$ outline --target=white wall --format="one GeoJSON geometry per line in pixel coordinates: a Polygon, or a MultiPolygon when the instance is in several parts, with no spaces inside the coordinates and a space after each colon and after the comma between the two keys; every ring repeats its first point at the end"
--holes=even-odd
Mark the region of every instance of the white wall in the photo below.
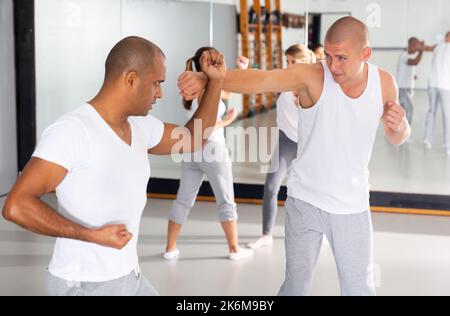
{"type": "MultiPolygon", "coordinates": [[[[163,120],[180,124],[185,123],[186,117],[182,109],[176,82],[178,76],[184,70],[185,62],[200,46],[209,45],[210,16],[209,3],[166,0],[40,0],[36,2],[36,48],[37,70],[37,134],[39,138],[43,130],[65,112],[70,111],[93,97],[101,86],[104,73],[104,62],[110,50],[121,38],[131,35],[143,36],[154,42],[163,49],[167,57],[167,79],[164,85],[164,98],[158,102],[153,114],[163,120]]],[[[214,45],[225,52],[228,57],[228,63],[231,67],[237,52],[235,6],[215,4],[214,45]]]]}
{"type": "MultiPolygon", "coordinates": [[[[165,95],[163,100],[159,101],[153,113],[160,119],[179,124],[185,124],[187,119],[181,106],[181,102],[176,85],[177,78],[185,68],[186,60],[193,56],[198,48],[210,45],[210,10],[209,3],[189,3],[174,1],[125,0],[123,4],[122,11],[123,36],[136,35],[151,39],[161,47],[167,56],[167,76],[164,88],[165,95]]],[[[213,45],[227,56],[227,62],[231,67],[237,53],[236,38],[236,23],[229,23],[235,20],[235,8],[230,6],[214,4],[214,40],[213,45]]]]}
{"type": "Polygon", "coordinates": [[[367,23],[371,14],[370,6],[377,3],[381,9],[381,27],[371,27],[372,46],[397,46],[401,43],[403,43],[406,36],[406,26],[407,18],[406,4],[408,0],[397,0],[393,1],[387,0],[380,0],[376,1],[372,0],[307,0],[303,1],[291,0],[282,0],[283,12],[290,12],[300,14],[304,14],[307,7],[311,13],[336,12],[351,12],[352,16],[360,19],[367,23]],[[395,32],[392,32],[392,28],[395,24],[395,32]]]}
{"type": "Polygon", "coordinates": [[[79,106],[93,97],[101,86],[104,74],[104,63],[109,52],[116,42],[121,39],[121,0],[38,0],[36,4],[35,22],[36,30],[36,113],[37,136],[39,140],[43,130],[63,114],[79,106]]]}
{"type": "MultiPolygon", "coordinates": [[[[433,44],[445,34],[450,28],[450,20],[448,16],[450,12],[450,0],[431,0],[427,1],[419,0],[315,0],[309,0],[308,4],[310,12],[316,13],[327,12],[343,12],[350,11],[353,16],[369,24],[372,46],[376,48],[406,47],[407,39],[411,36],[416,36],[428,43],[433,44]],[[377,22],[372,18],[377,9],[376,4],[380,10],[380,25],[371,26],[372,22],[377,22]]],[[[401,52],[400,50],[393,51],[375,50],[372,62],[386,69],[392,73],[396,73],[397,62],[401,52]]],[[[418,68],[418,75],[417,88],[426,88],[431,66],[431,54],[427,53],[418,68]]],[[[300,14],[304,14],[307,1],[291,0],[282,0],[283,11],[300,14]]],[[[290,32],[285,34],[284,41],[294,42],[297,37],[290,32]]],[[[303,37],[300,42],[303,42],[303,37]]]]}
{"type": "MultiPolygon", "coordinates": [[[[166,96],[156,107],[154,114],[162,119],[182,124],[185,119],[183,113],[178,110],[180,102],[175,84],[177,76],[183,69],[185,59],[191,55],[196,48],[209,43],[209,0],[40,0],[36,2],[37,106],[37,132],[38,138],[43,129],[65,112],[69,111],[92,97],[99,90],[103,77],[103,63],[110,48],[124,36],[132,34],[142,35],[154,41],[163,48],[168,57],[168,67],[167,82],[164,87],[166,96]]],[[[372,43],[373,47],[404,47],[408,36],[415,35],[431,43],[435,42],[438,34],[443,34],[450,26],[450,20],[446,15],[450,10],[450,2],[446,0],[377,0],[309,0],[309,8],[311,12],[350,12],[355,16],[367,22],[371,13],[367,7],[374,3],[380,4],[380,27],[371,27],[372,43]]],[[[214,0],[215,5],[214,44],[226,53],[229,66],[232,68],[237,49],[235,8],[238,0],[214,0]]],[[[397,61],[401,51],[383,51],[375,50],[372,61],[395,74],[397,61]]],[[[285,29],[283,43],[284,49],[297,42],[303,42],[305,30],[293,29],[285,29]]],[[[425,88],[431,62],[431,54],[426,54],[418,70],[418,88],[425,88]]],[[[304,14],[306,0],[282,0],[282,11],[304,14]]],[[[231,104],[241,109],[241,99],[236,95],[231,104]]]]}
{"type": "Polygon", "coordinates": [[[16,124],[15,77],[14,54],[13,12],[12,0],[0,0],[0,64],[0,156],[0,195],[8,193],[17,176],[17,144],[16,124]]]}

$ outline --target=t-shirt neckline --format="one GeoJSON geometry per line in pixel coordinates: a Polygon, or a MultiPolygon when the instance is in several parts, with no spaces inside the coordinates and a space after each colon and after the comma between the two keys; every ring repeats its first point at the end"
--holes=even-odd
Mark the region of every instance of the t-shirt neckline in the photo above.
{"type": "Polygon", "coordinates": [[[128,120],[129,126],[130,124],[131,136],[131,143],[129,144],[127,143],[118,136],[101,115],[91,104],[86,102],[85,104],[88,109],[94,112],[94,114],[101,123],[101,124],[114,139],[122,144],[122,146],[126,146],[128,149],[132,149],[134,144],[135,137],[133,128],[133,124],[131,123],[129,119],[128,120]]]}

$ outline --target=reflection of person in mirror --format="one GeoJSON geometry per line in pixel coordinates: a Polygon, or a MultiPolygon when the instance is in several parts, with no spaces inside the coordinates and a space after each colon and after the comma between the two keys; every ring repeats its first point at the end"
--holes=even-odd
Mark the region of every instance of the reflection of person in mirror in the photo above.
{"type": "MultiPolygon", "coordinates": [[[[262,219],[263,217],[263,227],[262,236],[254,242],[248,244],[248,247],[255,249],[261,247],[273,245],[273,229],[278,209],[278,196],[281,185],[287,174],[292,162],[296,158],[298,148],[297,144],[298,138],[298,106],[299,98],[297,92],[284,92],[278,97],[276,110],[277,112],[277,123],[279,130],[279,140],[276,148],[274,152],[277,156],[272,157],[271,167],[267,175],[264,187],[262,219]]],[[[285,53],[288,67],[297,64],[304,63],[308,64],[316,62],[314,54],[305,45],[292,45],[285,53]]]]}
{"type": "MultiPolygon", "coordinates": [[[[196,197],[206,175],[215,195],[218,209],[218,216],[227,239],[229,250],[229,260],[239,260],[247,258],[253,255],[253,251],[239,247],[238,242],[237,221],[238,217],[236,204],[234,200],[234,190],[231,158],[225,141],[224,128],[232,123],[238,117],[235,109],[226,110],[224,102],[220,100],[215,128],[206,143],[199,159],[191,156],[181,164],[181,178],[176,200],[173,203],[169,216],[167,243],[164,259],[173,260],[179,258],[180,252],[175,245],[182,226],[186,221],[189,213],[194,204],[196,197]],[[211,152],[213,157],[208,157],[211,152]]],[[[186,70],[201,72],[200,58],[204,52],[208,52],[212,48],[202,47],[187,62],[186,70]]],[[[203,90],[195,100],[182,100],[189,119],[194,114],[203,95],[203,90]]],[[[238,68],[245,69],[250,65],[248,59],[242,56],[237,61],[238,68]]],[[[230,93],[222,92],[222,99],[230,97],[230,93]]]]}
{"type": "MultiPolygon", "coordinates": [[[[164,123],[148,113],[162,94],[162,85],[166,76],[165,56],[160,48],[145,39],[137,37],[128,37],[116,44],[107,57],[103,86],[95,98],[63,116],[45,130],[34,153],[8,197],[3,210],[4,217],[26,229],[42,235],[58,237],[47,275],[47,287],[50,295],[67,296],[137,296],[157,295],[156,291],[140,271],[137,249],[140,221],[147,199],[147,187],[150,176],[148,153],[159,155],[171,155],[172,147],[181,140],[171,138],[172,132],[180,127],[164,123]],[[41,201],[41,197],[56,190],[59,207],[58,211],[41,201]]],[[[201,63],[202,72],[208,77],[208,86],[197,111],[186,125],[180,139],[190,145],[184,147],[186,151],[193,151],[194,120],[201,119],[205,130],[214,125],[224,77],[226,73],[226,66],[222,55],[215,51],[210,51],[202,56],[201,63]]]]}
{"type": "Polygon", "coordinates": [[[440,43],[434,47],[431,75],[429,83],[429,90],[430,108],[427,115],[426,122],[425,138],[424,142],[426,149],[431,149],[432,147],[433,134],[437,111],[440,104],[444,123],[444,146],[447,156],[450,156],[450,32],[448,32],[445,37],[444,42],[440,43]]]}
{"type": "MultiPolygon", "coordinates": [[[[292,166],[288,181],[288,198],[286,205],[285,245],[286,249],[286,276],[279,295],[307,295],[310,291],[315,267],[325,234],[333,251],[339,275],[342,295],[375,295],[373,267],[373,232],[370,212],[369,193],[369,174],[368,167],[378,127],[381,121],[388,142],[397,145],[403,144],[410,136],[411,130],[403,108],[398,103],[398,93],[396,81],[392,75],[369,62],[372,52],[369,41],[369,31],[364,23],[352,17],[345,17],[335,22],[327,32],[325,43],[326,60],[315,64],[297,64],[282,70],[263,71],[259,70],[229,70],[224,83],[224,89],[238,93],[259,93],[297,91],[301,101],[298,118],[301,130],[298,136],[298,155],[292,166]]],[[[204,88],[206,79],[203,75],[186,72],[179,77],[179,87],[187,98],[192,98],[204,88]]]]}
{"type": "Polygon", "coordinates": [[[413,105],[411,99],[414,92],[416,76],[416,71],[417,65],[421,62],[424,51],[431,51],[433,47],[426,46],[424,42],[415,37],[411,37],[408,41],[408,46],[405,52],[402,53],[398,61],[397,74],[397,82],[399,89],[399,101],[401,106],[405,109],[407,118],[410,125],[412,125],[413,113],[413,105]]]}
{"type": "Polygon", "coordinates": [[[315,53],[316,59],[317,61],[321,61],[326,59],[326,56],[324,51],[324,47],[323,45],[319,43],[320,44],[315,45],[313,49],[314,55],[315,53]]]}

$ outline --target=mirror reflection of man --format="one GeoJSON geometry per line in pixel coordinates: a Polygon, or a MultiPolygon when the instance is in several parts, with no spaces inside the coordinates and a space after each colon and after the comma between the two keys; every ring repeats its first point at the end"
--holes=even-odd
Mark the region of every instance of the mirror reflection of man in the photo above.
{"type": "Polygon", "coordinates": [[[432,64],[431,77],[429,85],[430,108],[427,115],[426,122],[426,127],[424,144],[427,149],[431,149],[432,145],[434,126],[438,107],[441,105],[444,125],[444,147],[447,156],[450,156],[450,30],[446,35],[443,42],[434,47],[434,51],[432,64]]]}
{"type": "Polygon", "coordinates": [[[426,51],[432,51],[434,47],[426,46],[424,42],[415,37],[411,37],[408,41],[408,46],[405,52],[402,53],[399,59],[397,70],[397,82],[399,89],[399,101],[401,106],[405,109],[407,118],[410,125],[412,124],[413,114],[413,107],[412,98],[414,94],[415,82],[417,78],[416,73],[417,65],[422,61],[423,53],[426,51]]]}

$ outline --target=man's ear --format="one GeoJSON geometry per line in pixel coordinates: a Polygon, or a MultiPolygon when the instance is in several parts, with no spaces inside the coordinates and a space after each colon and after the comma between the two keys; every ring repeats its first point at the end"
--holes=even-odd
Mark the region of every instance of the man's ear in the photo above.
{"type": "Polygon", "coordinates": [[[372,49],[369,47],[365,47],[363,50],[363,60],[364,62],[368,62],[370,59],[372,55],[372,49]]]}
{"type": "Polygon", "coordinates": [[[138,81],[138,75],[136,71],[130,71],[126,74],[125,79],[125,83],[128,87],[132,87],[136,85],[138,81]]]}

